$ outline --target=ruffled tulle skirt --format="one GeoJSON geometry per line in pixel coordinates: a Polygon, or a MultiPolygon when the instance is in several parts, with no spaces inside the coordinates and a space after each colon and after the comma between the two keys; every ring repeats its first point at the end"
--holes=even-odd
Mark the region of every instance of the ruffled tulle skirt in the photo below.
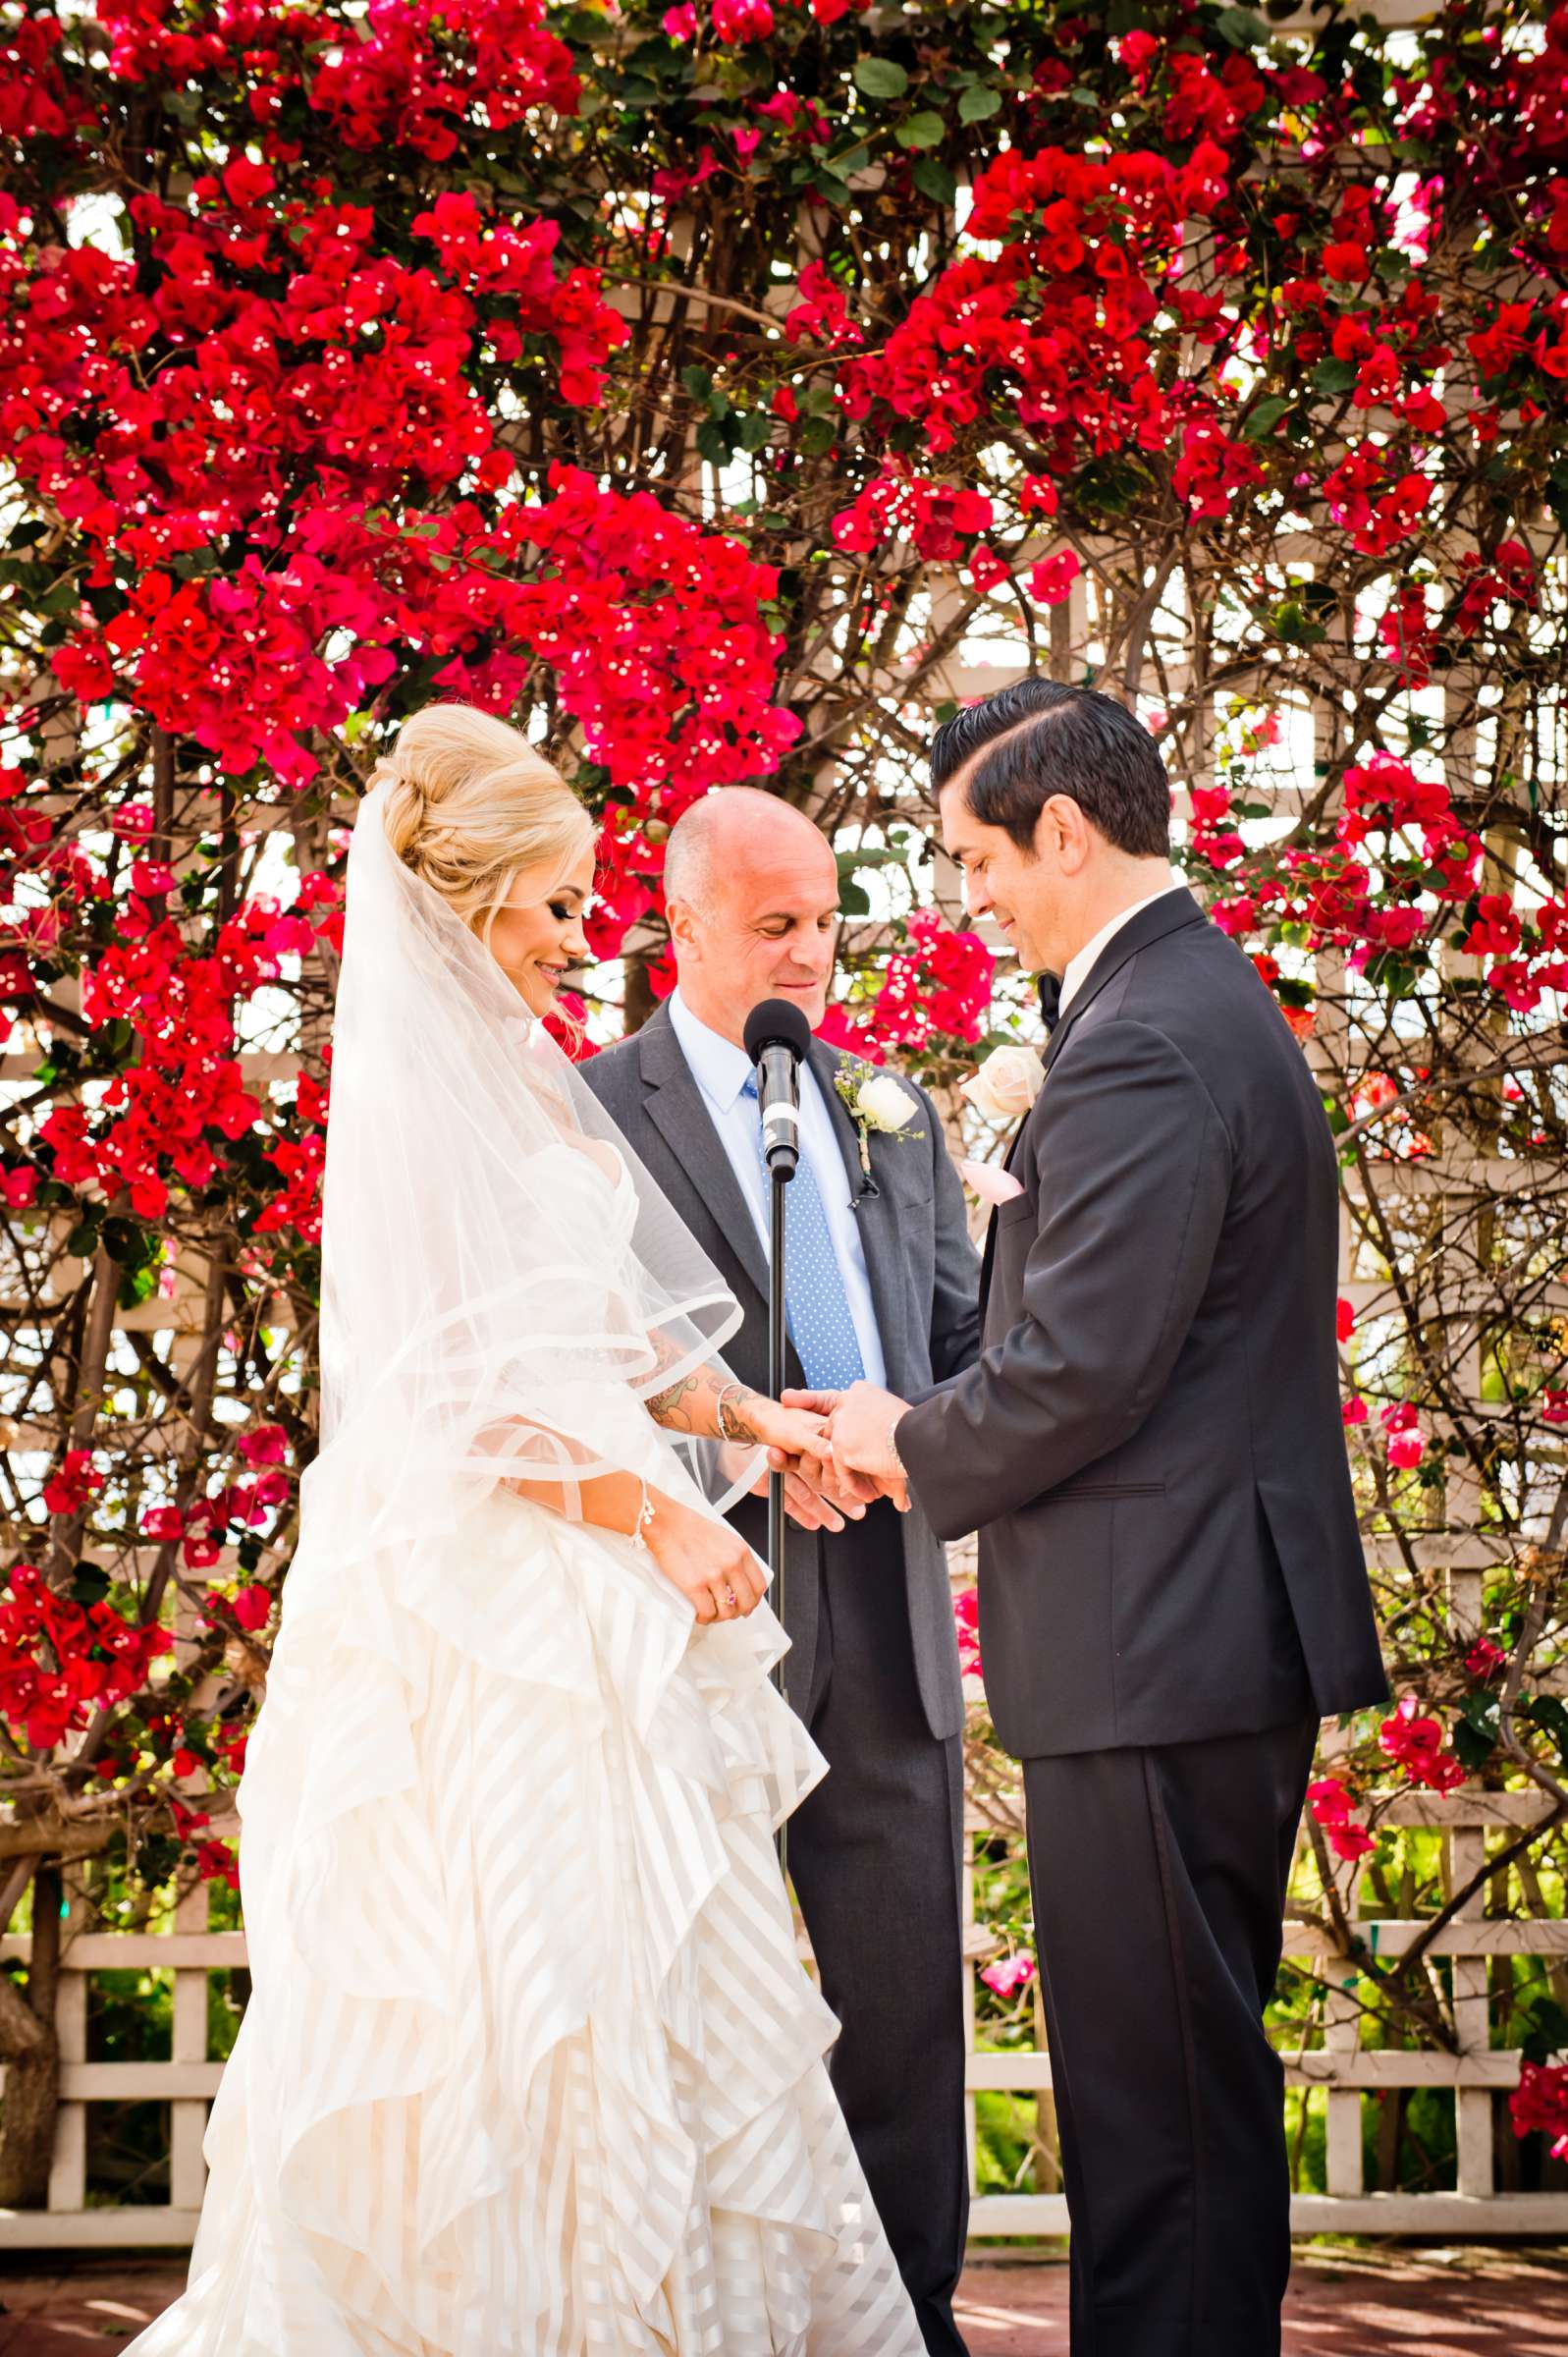
{"type": "Polygon", "coordinates": [[[133,2344],[135,2357],[916,2357],[923,2346],[822,2061],[837,2025],[800,1967],[771,1835],[823,1770],[821,1759],[767,1678],[784,1639],[769,1611],[704,1630],[641,1553],[500,1494],[470,1506],[435,1540],[335,1567],[319,1542],[291,1570],[288,1610],[242,1791],[242,1875],[254,1991],[208,2127],[209,2184],[186,2296],[133,2344]]]}

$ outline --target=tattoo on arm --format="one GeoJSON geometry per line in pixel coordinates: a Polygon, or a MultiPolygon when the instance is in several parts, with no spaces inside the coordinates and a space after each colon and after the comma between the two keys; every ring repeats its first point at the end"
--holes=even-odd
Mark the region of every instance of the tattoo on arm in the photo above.
{"type": "Polygon", "coordinates": [[[690,1407],[683,1407],[681,1403],[704,1389],[703,1377],[694,1373],[685,1377],[670,1389],[649,1398],[646,1403],[651,1416],[663,1427],[694,1433],[698,1430],[690,1407]]]}
{"type": "Polygon", "coordinates": [[[760,1398],[753,1390],[730,1390],[724,1403],[723,1426],[727,1437],[739,1444],[760,1445],[761,1436],[754,1428],[746,1411],[748,1403],[760,1398]]]}

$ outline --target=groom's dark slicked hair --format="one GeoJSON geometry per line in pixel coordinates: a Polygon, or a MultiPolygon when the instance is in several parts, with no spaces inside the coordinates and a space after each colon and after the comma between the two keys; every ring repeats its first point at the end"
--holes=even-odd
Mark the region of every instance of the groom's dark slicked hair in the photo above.
{"type": "Polygon", "coordinates": [[[1162,762],[1151,734],[1124,705],[1097,690],[1029,676],[960,711],[940,726],[930,755],[933,788],[938,793],[964,771],[964,800],[975,819],[1001,829],[1024,850],[1032,851],[1039,815],[1048,800],[1058,794],[1076,801],[1092,825],[1118,850],[1136,856],[1167,856],[1170,846],[1170,793],[1162,762]]]}

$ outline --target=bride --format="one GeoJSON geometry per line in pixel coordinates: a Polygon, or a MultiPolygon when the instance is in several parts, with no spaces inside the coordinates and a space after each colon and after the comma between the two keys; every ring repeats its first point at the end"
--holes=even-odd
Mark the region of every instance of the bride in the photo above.
{"type": "Polygon", "coordinates": [[[132,2345],[136,2357],[912,2357],[923,2346],[822,2062],[837,2026],[799,1965],[771,1836],[824,1770],[767,1674],[785,1644],[755,1559],[721,1517],[759,1472],[758,1443],[808,1456],[821,1427],[741,1389],[717,1355],[739,1311],[539,1021],[577,959],[593,871],[591,821],[556,774],[515,731],[473,710],[441,705],[411,718],[359,811],[351,848],[325,1185],[322,1450],[303,1480],[301,1537],[242,1790],[242,1882],[254,1990],[206,2134],[211,2175],[186,2295],[132,2345]]]}

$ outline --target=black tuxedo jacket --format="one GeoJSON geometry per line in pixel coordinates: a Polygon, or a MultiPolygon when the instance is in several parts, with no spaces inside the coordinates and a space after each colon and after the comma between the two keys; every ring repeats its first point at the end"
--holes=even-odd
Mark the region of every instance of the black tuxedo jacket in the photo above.
{"type": "MultiPolygon", "coordinates": [[[[922,1136],[871,1134],[870,1153],[879,1192],[856,1213],[890,1387],[907,1399],[975,1361],[978,1344],[978,1259],[968,1233],[962,1189],[946,1148],[942,1122],[926,1093],[904,1078],[923,1110],[922,1136]]],[[[736,1377],[760,1393],[768,1391],[768,1255],[667,1012],[661,1008],[638,1033],[584,1063],[580,1073],[735,1294],[744,1320],[724,1349],[736,1377]]],[[[961,1729],[964,1714],[946,1552],[923,1515],[914,1510],[899,1521],[909,1631],[921,1703],[931,1733],[946,1738],[961,1729]]],[[[785,1620],[793,1646],[784,1668],[790,1699],[803,1711],[817,1646],[818,1550],[834,1538],[802,1530],[786,1524],[785,1620]]],[[[833,1084],[840,1055],[814,1039],[809,1058],[839,1140],[847,1188],[857,1188],[861,1178],[856,1130],[833,1084]]],[[[767,1501],[747,1498],[732,1509],[730,1519],[760,1555],[767,1554],[767,1501]]],[[[791,1346],[786,1369],[792,1386],[805,1381],[791,1346]]]]}
{"type": "Polygon", "coordinates": [[[1043,1087],[1010,1159],[1025,1191],[997,1210],[987,1243],[979,1364],[929,1395],[899,1426],[899,1443],[920,1506],[945,1539],[980,1528],[980,1636],[987,1689],[1000,1740],[1022,1757],[1197,1740],[1375,1703],[1386,1692],[1345,1452],[1336,1358],[1337,1163],[1320,1096],[1300,1049],[1253,965],[1183,892],[1143,907],[1108,943],[1051,1040],[1043,1087]]]}

